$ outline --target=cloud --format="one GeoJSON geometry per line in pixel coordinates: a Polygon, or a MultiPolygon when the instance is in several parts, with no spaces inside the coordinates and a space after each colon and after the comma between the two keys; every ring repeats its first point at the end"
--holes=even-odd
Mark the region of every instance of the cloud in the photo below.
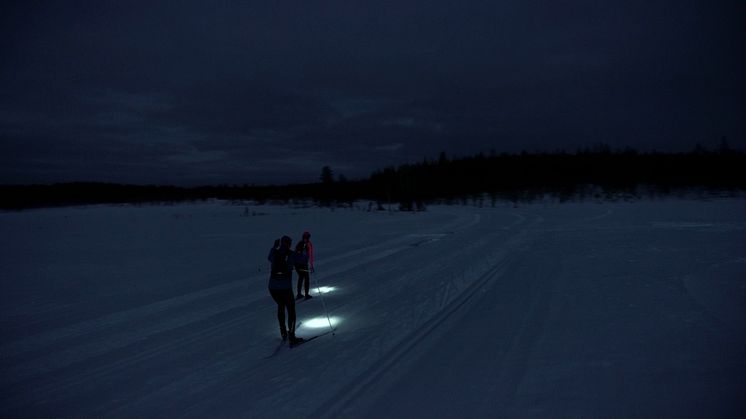
{"type": "Polygon", "coordinates": [[[404,143],[395,143],[391,144],[388,144],[374,147],[374,149],[378,151],[391,152],[395,152],[402,149],[404,147],[404,143]]]}
{"type": "Polygon", "coordinates": [[[680,150],[727,135],[735,147],[746,147],[744,78],[746,59],[741,50],[746,37],[737,2],[696,3],[627,1],[623,2],[466,2],[408,0],[373,5],[339,0],[323,3],[302,1],[205,4],[199,1],[114,3],[87,1],[39,7],[32,2],[9,3],[0,15],[0,45],[4,51],[0,72],[0,162],[0,182],[82,180],[195,183],[216,182],[274,182],[278,179],[316,180],[321,166],[329,165],[349,177],[364,176],[383,166],[435,158],[441,150],[460,155],[489,150],[505,151],[569,149],[605,141],[615,146],[680,150]]]}

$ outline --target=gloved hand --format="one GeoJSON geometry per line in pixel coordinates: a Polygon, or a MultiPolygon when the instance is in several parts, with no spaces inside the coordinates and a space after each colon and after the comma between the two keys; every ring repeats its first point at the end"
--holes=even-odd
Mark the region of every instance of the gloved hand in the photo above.
{"type": "Polygon", "coordinates": [[[315,273],[315,268],[312,266],[311,265],[310,271],[311,273],[315,273]]]}

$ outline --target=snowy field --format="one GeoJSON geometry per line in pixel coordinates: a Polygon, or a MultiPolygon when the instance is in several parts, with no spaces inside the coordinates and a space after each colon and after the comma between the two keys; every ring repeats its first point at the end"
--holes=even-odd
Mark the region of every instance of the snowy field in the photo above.
{"type": "Polygon", "coordinates": [[[436,205],[416,214],[262,206],[246,208],[220,202],[173,206],[102,206],[0,213],[0,330],[0,418],[46,417],[409,417],[746,417],[746,201],[738,199],[691,200],[671,199],[628,203],[543,203],[487,208],[436,205]],[[304,230],[309,230],[317,252],[316,272],[312,277],[314,299],[298,303],[301,337],[321,336],[297,348],[281,347],[274,304],[267,292],[267,252],[274,239],[286,233],[296,242],[304,230]]]}

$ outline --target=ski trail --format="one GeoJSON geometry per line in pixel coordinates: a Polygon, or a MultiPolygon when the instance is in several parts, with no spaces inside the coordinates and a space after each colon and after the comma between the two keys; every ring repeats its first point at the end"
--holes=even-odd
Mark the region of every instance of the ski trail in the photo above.
{"type": "MultiPolygon", "coordinates": [[[[512,337],[498,344],[492,343],[493,348],[505,347],[503,355],[493,360],[493,365],[484,371],[498,375],[491,380],[489,391],[495,397],[483,399],[482,406],[477,411],[494,412],[499,416],[508,416],[516,413],[509,411],[520,385],[526,373],[528,361],[532,353],[532,349],[542,334],[550,308],[554,287],[553,279],[556,275],[560,266],[559,261],[546,260],[544,266],[535,266],[522,270],[516,277],[525,279],[530,285],[519,295],[525,309],[512,311],[520,317],[512,321],[510,325],[503,321],[503,327],[493,329],[492,333],[501,334],[508,330],[512,337]]],[[[492,301],[497,300],[499,295],[512,287],[500,286],[491,293],[492,301]]]]}
{"type": "Polygon", "coordinates": [[[324,417],[323,409],[330,408],[329,417],[353,415],[357,412],[374,412],[377,417],[417,416],[430,417],[455,417],[466,411],[501,416],[510,412],[504,409],[513,399],[525,374],[532,347],[542,335],[553,293],[552,276],[560,267],[558,262],[537,266],[530,263],[532,250],[530,243],[537,239],[531,227],[541,223],[541,217],[535,217],[532,223],[518,236],[506,243],[506,247],[514,250],[482,278],[479,283],[452,302],[437,319],[435,328],[409,336],[401,349],[396,348],[381,358],[376,365],[357,379],[362,382],[349,397],[340,393],[338,401],[330,403],[317,412],[324,417]],[[460,390],[448,386],[453,385],[475,385],[472,399],[459,405],[444,399],[422,405],[421,400],[428,400],[428,393],[446,394],[460,390]],[[475,339],[483,343],[476,345],[466,345],[464,353],[449,353],[453,348],[452,340],[470,342],[475,339]],[[472,360],[479,360],[486,363],[474,364],[472,360]],[[387,373],[395,367],[398,373],[387,373]],[[420,401],[410,405],[411,400],[420,401]],[[486,325],[484,319],[491,319],[486,325]]]}
{"type": "MultiPolygon", "coordinates": [[[[490,285],[501,278],[503,274],[514,262],[513,251],[503,250],[493,257],[491,266],[459,294],[452,299],[448,299],[442,288],[438,287],[435,292],[441,292],[442,298],[434,300],[440,308],[438,312],[423,321],[423,313],[415,313],[416,318],[415,323],[422,322],[412,332],[402,338],[387,351],[379,355],[377,360],[361,373],[349,380],[339,393],[322,404],[311,416],[316,417],[334,417],[355,415],[356,410],[352,407],[362,396],[369,397],[379,383],[385,379],[394,368],[399,368],[403,359],[407,358],[424,340],[431,340],[442,333],[445,326],[468,310],[472,301],[481,297],[490,285]]],[[[517,234],[511,237],[502,245],[500,249],[511,249],[524,246],[530,227],[542,222],[541,217],[535,217],[533,221],[517,234]]]]}
{"type": "Polygon", "coordinates": [[[379,381],[391,370],[398,365],[400,361],[404,357],[439,327],[451,316],[456,315],[474,295],[481,291],[479,287],[488,281],[502,270],[507,263],[503,262],[498,264],[490,271],[481,277],[471,292],[465,293],[437,316],[433,317],[427,321],[414,333],[406,337],[400,345],[396,345],[390,350],[381,356],[380,362],[376,363],[364,371],[354,379],[350,381],[351,386],[345,386],[344,391],[323,405],[313,413],[311,417],[338,417],[353,414],[346,409],[356,399],[370,392],[371,387],[379,381]]]}
{"type": "Polygon", "coordinates": [[[88,386],[95,386],[95,383],[105,381],[106,377],[117,376],[121,377],[136,364],[141,364],[153,358],[165,356],[179,348],[195,344],[227,331],[232,330],[244,323],[250,315],[237,315],[212,327],[196,331],[190,327],[191,333],[181,334],[158,344],[134,348],[126,348],[125,356],[116,357],[86,358],[63,370],[66,374],[59,374],[57,379],[44,382],[40,384],[37,380],[17,384],[5,394],[2,400],[2,405],[22,406],[28,394],[32,394],[36,397],[48,401],[64,399],[66,395],[78,389],[88,386]]]}

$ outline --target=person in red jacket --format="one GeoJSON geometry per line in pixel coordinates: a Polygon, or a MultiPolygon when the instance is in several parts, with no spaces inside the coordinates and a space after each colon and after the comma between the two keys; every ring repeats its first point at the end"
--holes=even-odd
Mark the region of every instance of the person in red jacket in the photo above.
{"type": "Polygon", "coordinates": [[[312,243],[310,241],[310,232],[304,232],[301,240],[296,247],[296,263],[295,268],[298,273],[297,294],[297,299],[304,298],[303,294],[301,292],[304,288],[305,292],[305,300],[312,298],[309,292],[310,284],[310,273],[314,271],[313,264],[314,260],[312,243]]]}
{"type": "Polygon", "coordinates": [[[309,257],[309,262],[310,272],[313,273],[315,272],[314,267],[314,251],[313,246],[310,240],[311,234],[307,231],[303,233],[302,240],[306,245],[307,250],[309,257]]]}

